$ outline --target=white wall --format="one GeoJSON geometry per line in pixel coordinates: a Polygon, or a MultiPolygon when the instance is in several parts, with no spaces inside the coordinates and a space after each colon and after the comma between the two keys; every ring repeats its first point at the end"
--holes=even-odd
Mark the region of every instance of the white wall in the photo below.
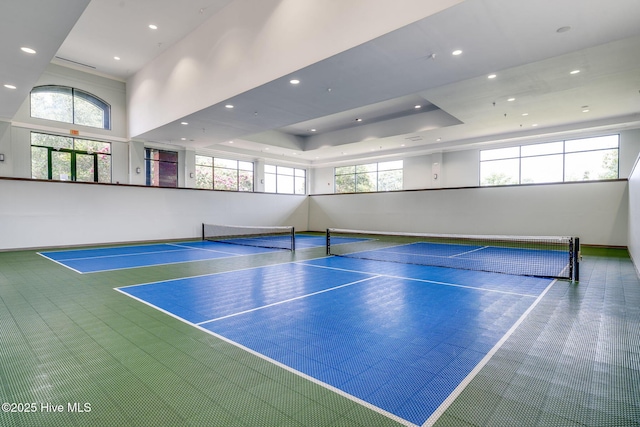
{"type": "Polygon", "coordinates": [[[47,182],[24,180],[0,179],[0,250],[158,240],[196,238],[201,236],[201,223],[213,223],[247,225],[291,225],[302,231],[306,229],[308,218],[308,198],[303,196],[180,189],[154,188],[119,185],[106,185],[65,182],[47,182]]]}
{"type": "Polygon", "coordinates": [[[429,190],[385,193],[371,193],[311,196],[309,229],[321,231],[327,228],[340,228],[382,231],[420,232],[464,234],[517,235],[549,235],[578,236],[584,244],[623,246],[627,245],[628,198],[626,181],[542,185],[429,190]]]}
{"type": "Polygon", "coordinates": [[[635,166],[629,179],[628,188],[629,186],[629,224],[628,229],[629,234],[628,239],[628,248],[637,270],[640,275],[640,155],[636,161],[635,166]]]}
{"type": "MultiPolygon", "coordinates": [[[[443,188],[475,187],[479,185],[480,168],[479,159],[480,148],[473,149],[434,153],[404,158],[403,185],[403,190],[443,188]],[[433,179],[433,168],[435,162],[439,163],[438,180],[433,179]]],[[[619,172],[620,178],[626,179],[630,174],[636,158],[640,152],[640,129],[620,131],[619,172]]],[[[315,168],[311,185],[311,194],[331,194],[334,190],[334,166],[328,166],[315,168]]],[[[354,161],[349,164],[363,164],[383,161],[387,159],[381,159],[354,161]]],[[[495,146],[485,144],[482,149],[494,148],[495,146]]],[[[397,155],[387,160],[395,160],[399,159],[397,155]]],[[[546,139],[539,142],[550,142],[546,139]]],[[[508,146],[503,143],[497,146],[508,146]]],[[[515,141],[512,145],[519,145],[515,141]]],[[[344,161],[341,165],[347,165],[344,161]]],[[[595,135],[584,135],[586,137],[595,135]]]]}
{"type": "Polygon", "coordinates": [[[11,128],[10,123],[0,121],[0,153],[4,154],[5,160],[0,163],[0,177],[9,177],[13,175],[13,169],[11,143],[11,128]]]}
{"type": "Polygon", "coordinates": [[[63,135],[70,135],[71,130],[79,130],[79,137],[110,142],[112,150],[112,182],[129,183],[129,150],[127,136],[126,109],[126,90],[124,82],[117,81],[56,65],[50,64],[36,85],[59,85],[77,88],[93,94],[108,103],[111,107],[111,129],[108,130],[35,118],[31,117],[29,95],[24,101],[12,121],[11,131],[8,137],[2,138],[0,125],[0,148],[8,145],[7,164],[7,174],[0,170],[0,176],[7,176],[21,178],[31,178],[31,164],[30,139],[32,131],[63,135]]]}

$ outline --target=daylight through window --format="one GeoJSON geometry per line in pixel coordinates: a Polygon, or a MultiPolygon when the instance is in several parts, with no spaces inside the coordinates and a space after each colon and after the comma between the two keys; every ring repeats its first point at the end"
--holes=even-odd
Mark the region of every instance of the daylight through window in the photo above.
{"type": "Polygon", "coordinates": [[[254,188],[254,166],[252,162],[234,160],[218,158],[207,156],[195,155],[196,167],[196,188],[232,191],[246,191],[251,192],[254,188]]]}
{"type": "Polygon", "coordinates": [[[75,88],[60,86],[40,86],[35,88],[31,92],[31,117],[104,129],[111,129],[110,105],[93,95],[75,88]]]}
{"type": "Polygon", "coordinates": [[[599,137],[561,141],[547,143],[518,146],[480,151],[480,186],[529,184],[616,179],[619,177],[618,163],[619,151],[619,134],[599,137]]]}
{"type": "Polygon", "coordinates": [[[297,194],[306,194],[306,170],[296,168],[271,165],[264,165],[265,187],[265,192],[270,193],[297,194]]]}
{"type": "Polygon", "coordinates": [[[338,167],[335,168],[335,193],[377,192],[402,190],[403,186],[403,160],[338,167]]]}
{"type": "Polygon", "coordinates": [[[111,183],[111,143],[32,132],[31,137],[31,173],[33,179],[69,181],[111,183]]]}

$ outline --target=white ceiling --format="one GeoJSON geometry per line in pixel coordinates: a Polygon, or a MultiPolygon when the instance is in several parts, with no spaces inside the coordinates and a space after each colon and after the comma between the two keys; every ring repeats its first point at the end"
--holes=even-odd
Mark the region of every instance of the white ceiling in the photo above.
{"type": "MultiPolygon", "coordinates": [[[[318,165],[391,155],[405,155],[462,149],[473,144],[501,141],[538,141],[581,133],[640,127],[640,0],[536,0],[467,0],[451,8],[193,114],[132,138],[184,146],[204,151],[227,152],[237,156],[275,158],[295,162],[318,165]],[[227,103],[251,106],[230,116],[219,107],[227,103]],[[295,76],[302,82],[293,88],[288,81],[295,76]],[[451,54],[457,47],[464,52],[457,57],[451,54]]],[[[12,25],[15,36],[0,41],[0,53],[9,58],[0,68],[0,85],[10,81],[12,72],[22,76],[19,107],[48,61],[71,65],[123,81],[234,0],[91,0],[85,10],[86,1],[65,0],[64,11],[42,10],[39,0],[12,0],[1,3],[0,26],[12,25]],[[29,34],[42,62],[29,73],[22,75],[24,55],[15,49],[29,34]],[[78,15],[78,21],[65,39],[62,35],[78,15]],[[163,31],[148,30],[150,23],[158,25],[163,31]],[[20,31],[20,22],[30,23],[20,31]]],[[[7,91],[0,86],[0,117],[11,117],[7,91]]]]}

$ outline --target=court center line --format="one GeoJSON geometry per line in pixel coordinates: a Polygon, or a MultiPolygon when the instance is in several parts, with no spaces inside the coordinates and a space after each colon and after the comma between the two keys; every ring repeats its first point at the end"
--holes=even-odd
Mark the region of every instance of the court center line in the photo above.
{"type": "Polygon", "coordinates": [[[219,253],[231,255],[238,255],[237,253],[224,251],[220,250],[194,247],[184,245],[174,244],[166,244],[170,246],[174,246],[191,250],[201,250],[207,252],[219,253]]]}
{"type": "MultiPolygon", "coordinates": [[[[526,294],[515,292],[497,290],[477,287],[452,283],[436,281],[432,280],[415,278],[384,274],[378,274],[377,277],[386,277],[421,282],[447,286],[463,288],[482,291],[498,293],[502,294],[536,298],[538,294],[526,294]]],[[[302,262],[298,262],[301,264],[319,268],[323,268],[348,272],[364,273],[373,274],[365,271],[355,270],[333,267],[323,266],[311,264],[306,264],[302,262]]]]}
{"type": "Polygon", "coordinates": [[[286,303],[297,300],[306,298],[331,291],[345,287],[351,286],[357,284],[374,279],[380,277],[376,275],[374,276],[368,277],[357,281],[351,282],[341,285],[319,291],[304,295],[277,302],[231,314],[208,320],[201,322],[195,324],[201,326],[206,324],[240,315],[264,309],[286,303]]]}
{"type": "Polygon", "coordinates": [[[451,258],[453,258],[465,255],[471,253],[489,248],[489,246],[484,246],[471,250],[467,251],[457,254],[449,256],[451,258]]]}

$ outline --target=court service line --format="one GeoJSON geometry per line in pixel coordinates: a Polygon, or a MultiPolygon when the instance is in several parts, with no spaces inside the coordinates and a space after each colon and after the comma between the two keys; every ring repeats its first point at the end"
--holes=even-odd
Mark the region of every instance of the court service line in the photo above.
{"type": "MultiPolygon", "coordinates": [[[[377,277],[386,277],[433,284],[445,286],[456,287],[475,290],[498,293],[502,294],[536,298],[538,294],[530,294],[490,289],[466,285],[423,279],[400,276],[377,273],[377,277]]],[[[374,274],[369,272],[363,271],[332,267],[309,264],[305,264],[301,262],[304,265],[321,268],[350,272],[369,274],[374,274]]]]}
{"type": "MultiPolygon", "coordinates": [[[[185,280],[196,278],[200,278],[210,276],[214,276],[260,269],[262,268],[279,267],[291,264],[299,264],[306,267],[306,264],[302,264],[298,262],[285,261],[285,262],[263,265],[259,265],[250,267],[242,268],[234,270],[234,269],[222,271],[211,273],[205,273],[197,275],[188,276],[162,280],[158,281],[141,283],[137,284],[127,285],[119,287],[118,289],[125,289],[131,287],[151,285],[160,283],[164,283],[176,281],[185,280]]],[[[224,257],[222,258],[215,258],[223,260],[229,257],[224,257]]],[[[369,273],[359,272],[366,274],[373,274],[369,273]]]]}
{"type": "Polygon", "coordinates": [[[195,324],[199,326],[211,323],[221,320],[241,315],[248,313],[257,311],[271,307],[283,304],[293,301],[303,299],[320,294],[346,287],[361,283],[381,276],[372,276],[357,281],[351,282],[341,285],[308,294],[280,301],[262,306],[234,313],[209,320],[197,323],[195,324]]]}
{"type": "Polygon", "coordinates": [[[440,405],[422,425],[422,427],[432,427],[439,418],[460,394],[479,372],[489,361],[515,331],[542,299],[551,288],[558,280],[554,279],[523,314],[475,367],[460,383],[454,390],[440,405]]]}

